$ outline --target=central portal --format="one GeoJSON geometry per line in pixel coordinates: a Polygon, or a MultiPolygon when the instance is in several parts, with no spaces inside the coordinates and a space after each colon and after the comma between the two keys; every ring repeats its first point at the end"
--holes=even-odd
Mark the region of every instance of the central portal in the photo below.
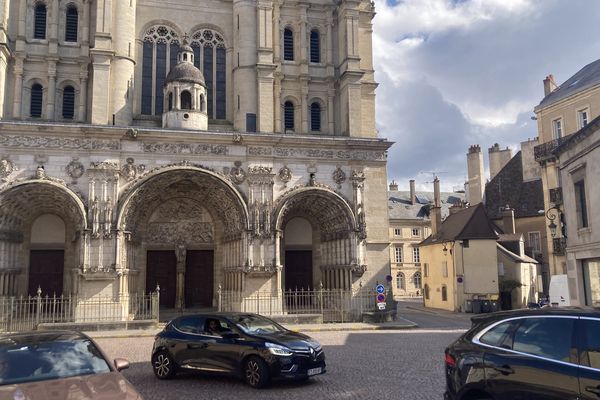
{"type": "Polygon", "coordinates": [[[185,305],[187,308],[194,307],[212,307],[214,270],[213,265],[213,250],[188,250],[186,256],[185,289],[185,305]]]}
{"type": "Polygon", "coordinates": [[[155,291],[158,284],[160,287],[160,305],[167,307],[174,307],[176,292],[176,258],[175,251],[147,251],[147,258],[146,292],[151,293],[155,291]]]}

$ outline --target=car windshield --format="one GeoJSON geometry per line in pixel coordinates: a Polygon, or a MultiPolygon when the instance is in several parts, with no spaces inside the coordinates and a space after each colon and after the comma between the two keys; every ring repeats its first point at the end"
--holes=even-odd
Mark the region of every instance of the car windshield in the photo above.
{"type": "Polygon", "coordinates": [[[273,321],[263,317],[256,315],[239,315],[231,318],[232,321],[242,330],[247,333],[252,334],[275,333],[287,331],[283,327],[273,321]]]}
{"type": "Polygon", "coordinates": [[[0,347],[0,385],[12,384],[70,377],[84,375],[110,372],[110,367],[96,346],[88,339],[61,341],[8,345],[0,347]]]}

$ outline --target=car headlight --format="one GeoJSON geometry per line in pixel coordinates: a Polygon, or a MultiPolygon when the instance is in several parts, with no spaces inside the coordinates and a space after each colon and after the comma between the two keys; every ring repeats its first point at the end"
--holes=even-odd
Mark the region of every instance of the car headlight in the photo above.
{"type": "Polygon", "coordinates": [[[293,355],[293,352],[288,348],[284,346],[279,345],[272,343],[268,342],[264,344],[271,354],[279,356],[289,356],[293,355]]]}

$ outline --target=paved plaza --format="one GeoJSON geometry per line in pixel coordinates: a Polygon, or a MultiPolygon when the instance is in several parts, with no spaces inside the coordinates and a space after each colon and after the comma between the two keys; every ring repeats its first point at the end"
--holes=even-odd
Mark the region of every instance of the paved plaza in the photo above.
{"type": "Polygon", "coordinates": [[[405,316],[421,320],[421,328],[398,330],[320,332],[311,332],[310,335],[320,341],[325,349],[328,367],[328,373],[315,378],[306,383],[280,382],[261,390],[250,389],[241,381],[233,378],[219,377],[191,373],[181,374],[171,381],[159,381],[154,377],[149,361],[153,340],[151,336],[122,338],[97,338],[98,342],[110,357],[124,357],[131,361],[131,367],[123,373],[138,389],[146,400],[169,399],[262,399],[395,399],[442,399],[444,385],[443,364],[443,349],[465,330],[456,325],[468,327],[467,318],[452,321],[451,316],[436,315],[417,310],[406,310],[405,316]]]}

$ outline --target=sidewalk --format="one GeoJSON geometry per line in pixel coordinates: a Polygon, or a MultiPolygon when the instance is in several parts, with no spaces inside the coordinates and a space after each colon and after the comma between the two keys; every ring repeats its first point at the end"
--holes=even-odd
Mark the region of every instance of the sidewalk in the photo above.
{"type": "MultiPolygon", "coordinates": [[[[381,323],[335,323],[313,324],[282,324],[290,330],[304,333],[317,332],[351,331],[394,330],[399,330],[417,328],[417,324],[398,316],[396,321],[381,323]]],[[[98,331],[86,331],[85,333],[94,339],[115,338],[148,337],[153,337],[161,330],[164,325],[160,324],[159,328],[150,329],[128,330],[98,331]]]]}
{"type": "Polygon", "coordinates": [[[453,318],[458,318],[466,320],[470,320],[474,314],[470,313],[455,312],[442,309],[427,307],[420,303],[413,304],[407,305],[403,307],[399,307],[398,313],[402,313],[402,309],[406,309],[414,311],[417,311],[429,314],[453,318]]]}

